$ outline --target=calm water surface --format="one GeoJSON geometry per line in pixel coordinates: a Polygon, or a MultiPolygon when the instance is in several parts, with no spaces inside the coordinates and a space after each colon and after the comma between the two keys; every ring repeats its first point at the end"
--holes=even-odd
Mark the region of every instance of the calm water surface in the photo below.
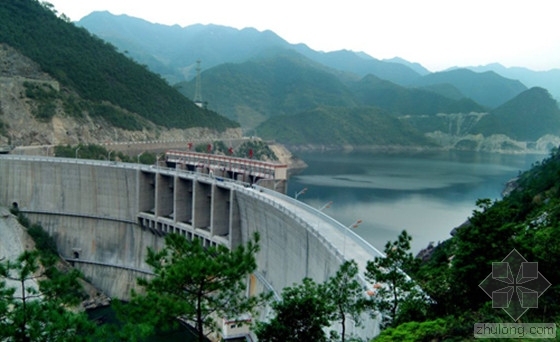
{"type": "Polygon", "coordinates": [[[404,228],[413,236],[412,249],[414,254],[432,241],[436,243],[448,239],[451,229],[463,223],[476,207],[475,203],[478,198],[499,199],[506,182],[531,166],[535,161],[543,159],[547,155],[508,155],[474,152],[401,153],[397,154],[368,153],[312,152],[297,154],[310,166],[301,173],[290,178],[288,185],[288,195],[292,196],[303,188],[309,189],[298,199],[319,209],[329,201],[334,203],[323,211],[347,226],[360,219],[364,222],[353,231],[382,251],[387,240],[394,240],[404,228]]]}

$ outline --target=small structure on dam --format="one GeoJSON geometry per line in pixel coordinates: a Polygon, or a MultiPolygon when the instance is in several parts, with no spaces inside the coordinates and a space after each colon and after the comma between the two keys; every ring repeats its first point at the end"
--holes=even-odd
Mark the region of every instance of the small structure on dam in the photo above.
{"type": "Polygon", "coordinates": [[[165,160],[168,167],[207,174],[212,177],[222,178],[226,178],[251,184],[255,184],[285,194],[287,190],[287,165],[278,163],[227,156],[186,151],[175,151],[167,151],[165,160]]]}

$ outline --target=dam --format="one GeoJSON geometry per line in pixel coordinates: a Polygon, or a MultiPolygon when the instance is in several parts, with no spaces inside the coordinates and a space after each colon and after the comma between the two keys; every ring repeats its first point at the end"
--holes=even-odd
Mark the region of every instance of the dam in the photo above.
{"type": "MultiPolygon", "coordinates": [[[[343,260],[355,259],[363,275],[367,261],[382,254],[346,227],[322,212],[270,188],[195,170],[190,170],[176,160],[151,165],[75,159],[10,155],[0,155],[0,205],[9,207],[14,206],[27,215],[31,221],[40,223],[56,241],[60,255],[73,263],[94,285],[112,297],[126,300],[136,285],[136,278],[152,273],[145,261],[148,247],[158,249],[164,245],[163,236],[168,233],[178,233],[190,239],[198,238],[207,246],[220,244],[232,248],[246,243],[255,231],[260,234],[260,251],[256,256],[257,270],[249,279],[249,293],[272,291],[278,299],[283,288],[300,282],[305,276],[322,283],[335,274],[343,260]]],[[[348,327],[358,336],[371,338],[379,333],[377,321],[366,315],[363,328],[348,327]]],[[[361,277],[364,286],[372,286],[361,277]]]]}

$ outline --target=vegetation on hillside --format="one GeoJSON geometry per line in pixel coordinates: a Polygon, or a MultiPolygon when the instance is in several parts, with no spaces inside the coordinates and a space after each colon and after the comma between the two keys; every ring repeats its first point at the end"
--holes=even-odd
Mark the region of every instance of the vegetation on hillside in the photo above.
{"type": "Polygon", "coordinates": [[[147,164],[155,164],[158,156],[154,153],[148,152],[144,152],[137,156],[133,157],[118,151],[107,150],[105,147],[93,144],[85,145],[80,145],[76,146],[55,146],[54,155],[58,157],[98,160],[107,160],[147,164]]]}
{"type": "Polygon", "coordinates": [[[552,97],[546,89],[538,87],[534,87],[520,94],[510,101],[491,111],[489,115],[483,118],[474,129],[474,133],[493,134],[504,134],[519,140],[535,141],[546,134],[551,134],[560,135],[560,109],[557,102],[552,97]]]}
{"type": "Polygon", "coordinates": [[[352,108],[348,107],[322,107],[295,115],[271,118],[257,128],[259,135],[266,139],[275,139],[280,142],[291,145],[320,144],[330,146],[352,145],[357,146],[378,145],[411,146],[431,146],[431,142],[411,126],[401,122],[397,118],[383,110],[373,107],[352,108]]]}
{"type": "MultiPolygon", "coordinates": [[[[210,107],[239,122],[246,128],[252,128],[270,117],[294,114],[303,111],[312,109],[320,105],[333,106],[351,106],[356,105],[349,90],[333,73],[328,71],[322,66],[292,51],[279,52],[275,50],[276,54],[271,54],[239,64],[229,63],[217,66],[203,73],[201,77],[202,88],[206,90],[203,95],[210,107]]],[[[183,82],[178,85],[181,92],[188,97],[193,97],[195,86],[195,80],[188,82],[183,82]]]]}
{"type": "Polygon", "coordinates": [[[428,86],[442,84],[451,84],[467,97],[486,107],[494,108],[506,102],[527,89],[521,82],[503,77],[491,71],[477,73],[467,69],[452,69],[454,70],[443,71],[429,74],[418,79],[411,84],[415,86],[428,86]]]}
{"type": "Polygon", "coordinates": [[[351,85],[354,95],[359,99],[361,104],[368,106],[377,106],[397,115],[434,115],[440,113],[461,113],[480,112],[485,111],[484,107],[478,104],[472,100],[464,97],[457,99],[446,97],[428,89],[406,88],[378,78],[372,75],[368,75],[359,81],[351,85]]]}
{"type": "MultiPolygon", "coordinates": [[[[560,270],[557,266],[560,261],[560,157],[560,151],[556,148],[550,156],[519,176],[516,189],[501,200],[480,199],[477,203],[478,209],[474,211],[467,224],[458,229],[452,238],[435,247],[430,257],[417,268],[408,272],[433,301],[423,315],[410,318],[400,324],[384,331],[378,339],[383,342],[399,336],[404,341],[415,341],[420,331],[426,332],[428,338],[444,340],[469,340],[473,338],[473,327],[476,322],[491,323],[548,323],[560,321],[560,270]],[[552,285],[538,297],[538,306],[529,309],[518,317],[513,317],[508,311],[492,307],[492,300],[479,285],[492,273],[493,263],[503,261],[514,249],[528,261],[538,263],[538,271],[552,285]]],[[[527,282],[527,287],[541,291],[546,287],[527,282]]],[[[518,276],[518,268],[513,265],[511,271],[514,278],[518,276]]],[[[511,300],[514,306],[519,300],[515,293],[511,300]]]]}
{"type": "Polygon", "coordinates": [[[95,334],[97,330],[95,324],[89,320],[83,312],[75,312],[69,308],[76,307],[85,297],[78,280],[81,275],[77,270],[64,267],[60,262],[55,242],[43,229],[41,225],[35,223],[31,224],[25,215],[13,207],[12,212],[34,240],[36,249],[23,251],[16,260],[6,260],[0,257],[0,340],[5,341],[92,341],[96,340],[95,334]]]}
{"type": "MultiPolygon", "coordinates": [[[[158,125],[177,128],[208,127],[221,130],[239,125],[211,111],[201,109],[192,102],[186,99],[160,77],[116,51],[115,47],[92,35],[82,28],[78,28],[72,23],[56,17],[50,4],[34,0],[8,0],[0,2],[0,21],[2,25],[0,32],[0,42],[8,44],[40,65],[42,70],[58,80],[64,87],[74,90],[85,100],[90,101],[93,116],[111,117],[116,114],[121,116],[125,111],[114,109],[115,105],[131,113],[135,113],[158,125]],[[110,101],[111,107],[105,104],[110,101]]],[[[46,120],[53,115],[52,104],[45,102],[37,112],[37,117],[46,120]]],[[[129,124],[138,125],[137,121],[125,121],[131,117],[120,118],[123,127],[129,124]]],[[[41,96],[55,96],[42,92],[41,96]]]]}

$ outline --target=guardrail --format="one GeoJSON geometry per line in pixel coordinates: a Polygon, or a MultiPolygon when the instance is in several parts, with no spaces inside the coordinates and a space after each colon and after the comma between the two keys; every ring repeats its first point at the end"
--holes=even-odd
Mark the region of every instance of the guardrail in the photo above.
{"type": "Polygon", "coordinates": [[[381,257],[385,257],[385,254],[380,251],[374,247],[354,232],[350,230],[345,226],[341,223],[323,212],[305,203],[283,194],[259,186],[255,186],[259,191],[288,202],[309,213],[318,217],[327,222],[338,230],[342,232],[357,243],[363,248],[369,251],[373,255],[381,257]]]}

